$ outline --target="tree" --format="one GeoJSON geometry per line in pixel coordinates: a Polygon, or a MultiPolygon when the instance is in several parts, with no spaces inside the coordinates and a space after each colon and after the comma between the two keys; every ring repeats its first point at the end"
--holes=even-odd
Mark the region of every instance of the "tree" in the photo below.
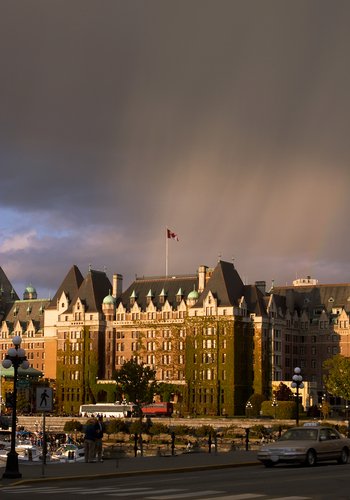
{"type": "Polygon", "coordinates": [[[274,395],[277,401],[289,401],[293,398],[293,393],[291,389],[285,384],[281,382],[278,387],[276,391],[274,391],[274,395]]]}
{"type": "Polygon", "coordinates": [[[123,395],[129,399],[129,401],[136,403],[150,403],[153,399],[153,395],[156,390],[157,385],[155,381],[156,371],[145,365],[143,363],[139,364],[134,360],[132,359],[123,364],[122,368],[121,368],[114,373],[114,377],[120,390],[122,391],[123,395]]]}
{"type": "Polygon", "coordinates": [[[326,372],[324,376],[324,380],[325,386],[327,390],[331,395],[340,397],[346,400],[350,400],[350,358],[345,357],[341,355],[337,355],[323,362],[323,367],[326,372]]]}
{"type": "Polygon", "coordinates": [[[161,382],[160,382],[157,387],[155,392],[160,396],[161,400],[162,401],[166,402],[170,402],[175,393],[177,389],[177,385],[161,382]]]}

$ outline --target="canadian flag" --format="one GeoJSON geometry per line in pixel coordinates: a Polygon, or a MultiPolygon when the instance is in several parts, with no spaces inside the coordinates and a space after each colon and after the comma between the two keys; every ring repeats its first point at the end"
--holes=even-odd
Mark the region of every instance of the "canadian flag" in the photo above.
{"type": "Polygon", "coordinates": [[[172,230],[167,229],[167,238],[177,240],[175,241],[179,241],[178,235],[171,231],[172,230]]]}

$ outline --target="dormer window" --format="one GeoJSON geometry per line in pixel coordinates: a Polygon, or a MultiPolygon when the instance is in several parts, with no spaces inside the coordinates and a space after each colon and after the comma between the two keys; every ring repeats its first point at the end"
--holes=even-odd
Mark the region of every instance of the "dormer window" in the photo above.
{"type": "Polygon", "coordinates": [[[130,297],[130,304],[131,306],[134,305],[135,302],[137,297],[135,290],[134,289],[130,297]]]}
{"type": "Polygon", "coordinates": [[[176,295],[176,299],[177,303],[180,303],[183,297],[183,293],[181,288],[180,287],[176,295]]]}
{"type": "Polygon", "coordinates": [[[146,297],[147,306],[149,304],[150,304],[154,296],[151,289],[150,289],[146,297]]]}
{"type": "Polygon", "coordinates": [[[164,288],[163,288],[159,296],[159,302],[160,304],[164,304],[165,303],[166,295],[164,288]]]}

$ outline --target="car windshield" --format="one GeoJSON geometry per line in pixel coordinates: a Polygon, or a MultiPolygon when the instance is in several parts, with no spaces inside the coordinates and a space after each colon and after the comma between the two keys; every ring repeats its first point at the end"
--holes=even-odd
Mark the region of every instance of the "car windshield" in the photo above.
{"type": "Polygon", "coordinates": [[[286,441],[303,440],[301,441],[308,440],[316,440],[318,432],[317,429],[291,429],[287,431],[281,436],[280,441],[286,441]]]}

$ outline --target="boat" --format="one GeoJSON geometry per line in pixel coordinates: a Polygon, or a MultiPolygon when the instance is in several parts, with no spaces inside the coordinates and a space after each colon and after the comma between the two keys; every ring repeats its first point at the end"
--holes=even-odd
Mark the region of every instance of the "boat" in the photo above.
{"type": "Polygon", "coordinates": [[[58,449],[51,453],[50,458],[50,462],[55,462],[60,461],[58,462],[77,461],[84,461],[84,456],[85,452],[83,447],[79,447],[74,444],[67,443],[60,446],[58,449]]]}

